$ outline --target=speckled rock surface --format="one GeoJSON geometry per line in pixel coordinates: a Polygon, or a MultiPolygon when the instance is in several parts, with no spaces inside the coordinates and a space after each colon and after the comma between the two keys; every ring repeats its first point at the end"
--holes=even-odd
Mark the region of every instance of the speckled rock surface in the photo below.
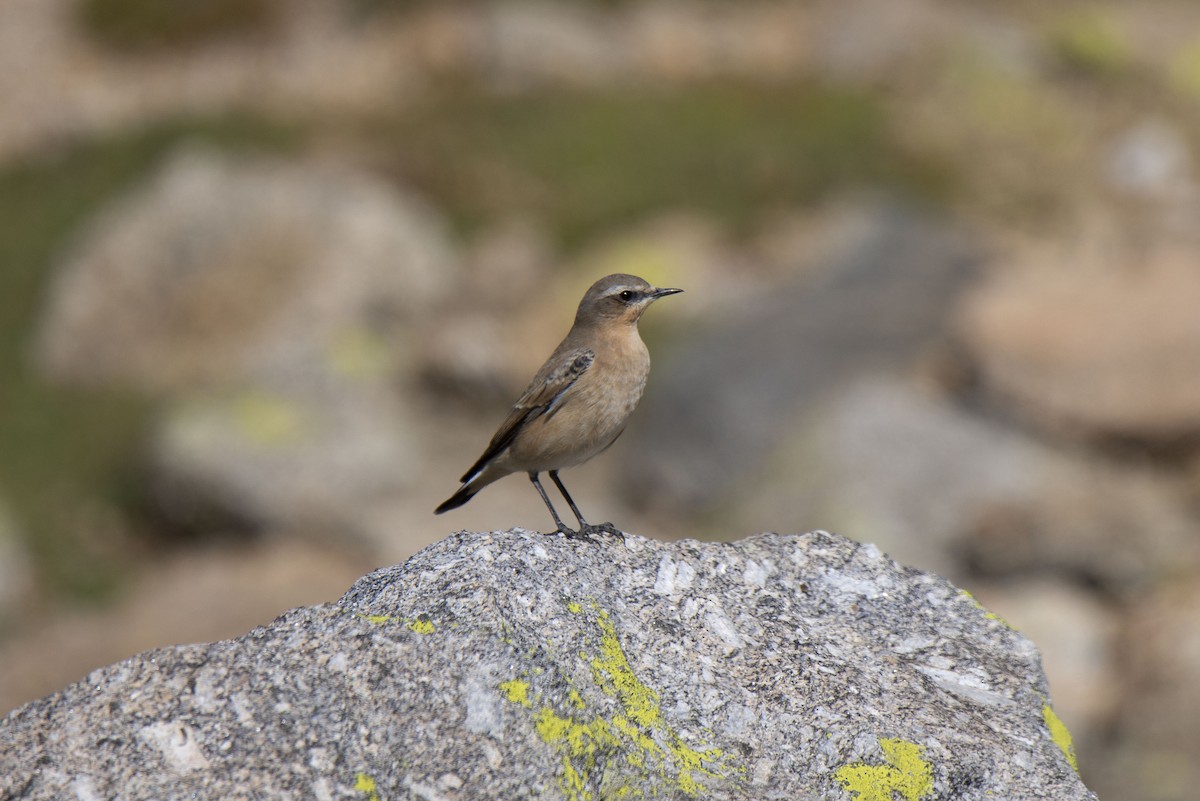
{"type": "Polygon", "coordinates": [[[384,799],[664,798],[884,800],[1093,798],[1070,765],[1069,736],[1053,714],[1035,647],[945,580],[898,566],[874,548],[821,532],[795,536],[761,535],[735,543],[661,542],[634,537],[592,545],[518,531],[454,534],[400,565],[365,576],[337,604],[295,610],[237,640],[151,651],[100,671],[57,694],[20,708],[0,722],[0,799],[384,799]]]}

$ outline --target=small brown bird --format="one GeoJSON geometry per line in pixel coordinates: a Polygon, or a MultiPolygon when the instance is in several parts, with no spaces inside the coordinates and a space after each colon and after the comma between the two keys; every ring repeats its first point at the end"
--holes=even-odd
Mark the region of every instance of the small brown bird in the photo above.
{"type": "Polygon", "coordinates": [[[607,449],[618,438],[642,395],[650,367],[649,353],[638,332],[638,321],[649,305],[658,299],[683,290],[655,288],[639,277],[615,273],[597,281],[583,296],[571,330],[535,376],[476,463],[461,477],[462,487],[435,510],[436,515],[463,505],[485,486],[511,473],[526,472],[554,519],[556,530],[570,537],[586,538],[592,530],[616,531],[610,524],[595,527],[587,523],[559,478],[558,470],[581,464],[607,449]],[[563,523],[537,477],[547,471],[579,522],[580,530],[574,532],[563,523]]]}

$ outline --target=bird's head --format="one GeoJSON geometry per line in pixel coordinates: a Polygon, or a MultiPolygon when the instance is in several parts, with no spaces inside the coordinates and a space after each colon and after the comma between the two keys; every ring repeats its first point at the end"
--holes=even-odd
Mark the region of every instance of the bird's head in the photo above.
{"type": "Polygon", "coordinates": [[[656,288],[641,278],[627,274],[613,274],[599,280],[591,286],[581,301],[576,317],[576,325],[591,325],[612,322],[635,324],[649,305],[659,298],[684,291],[673,288],[656,288]]]}

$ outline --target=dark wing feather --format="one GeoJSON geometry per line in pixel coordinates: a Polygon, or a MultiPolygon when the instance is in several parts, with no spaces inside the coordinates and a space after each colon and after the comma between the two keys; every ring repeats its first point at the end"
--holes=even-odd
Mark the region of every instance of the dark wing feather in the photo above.
{"type": "Polygon", "coordinates": [[[587,348],[575,348],[556,354],[546,363],[511,409],[509,414],[495,434],[486,450],[460,480],[466,483],[498,454],[510,445],[522,428],[531,421],[542,415],[551,415],[556,411],[578,379],[590,368],[595,359],[594,351],[587,348]]]}

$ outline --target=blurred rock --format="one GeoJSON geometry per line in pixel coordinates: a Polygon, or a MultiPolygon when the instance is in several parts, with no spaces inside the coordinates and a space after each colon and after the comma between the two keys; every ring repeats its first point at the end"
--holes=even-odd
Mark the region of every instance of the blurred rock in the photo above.
{"type": "Polygon", "coordinates": [[[627,273],[641,276],[654,285],[690,289],[688,301],[644,319],[641,325],[645,331],[666,320],[706,319],[723,307],[734,305],[764,284],[750,263],[730,246],[720,226],[705,215],[676,212],[661,215],[595,240],[571,262],[569,280],[560,287],[558,295],[574,315],[574,309],[568,298],[581,296],[595,278],[612,273],[627,273]]]}
{"type": "Polygon", "coordinates": [[[1058,453],[1024,435],[975,416],[897,380],[861,381],[780,428],[775,452],[737,504],[721,509],[718,520],[754,518],[766,526],[789,524],[869,531],[873,541],[894,557],[942,573],[965,584],[972,574],[994,577],[1050,573],[1077,577],[1125,595],[1152,583],[1181,563],[1200,564],[1200,547],[1185,496],[1149,472],[1094,465],[1087,459],[1058,453]]]}
{"type": "Polygon", "coordinates": [[[506,408],[524,387],[529,377],[513,367],[522,363],[515,355],[524,351],[514,332],[520,320],[545,317],[546,295],[554,283],[556,256],[550,235],[543,222],[527,217],[509,217],[493,223],[475,235],[463,259],[462,279],[445,311],[439,313],[423,336],[418,371],[429,386],[446,397],[466,401],[475,408],[506,408]]]}
{"type": "Polygon", "coordinates": [[[519,86],[542,83],[590,85],[627,72],[630,61],[624,37],[619,36],[614,17],[591,5],[542,2],[516,2],[488,4],[484,7],[488,16],[486,46],[487,75],[490,79],[519,86]]]}
{"type": "Polygon", "coordinates": [[[1200,295],[1200,249],[1185,245],[1154,244],[1138,249],[1109,232],[1091,231],[1075,246],[1042,246],[1022,255],[1011,269],[999,271],[966,302],[959,327],[965,347],[977,363],[985,387],[1000,397],[1015,400],[1029,417],[1052,429],[1062,426],[1083,436],[1128,439],[1158,445],[1176,445],[1200,431],[1200,320],[1195,301],[1200,295]]]}
{"type": "MultiPolygon", "coordinates": [[[[79,0],[7,0],[0,4],[0,95],[8,112],[0,117],[0,159],[44,148],[49,144],[76,141],[167,119],[237,112],[278,113],[291,118],[376,111],[410,98],[422,83],[423,73],[413,67],[429,52],[416,37],[430,30],[428,25],[410,33],[401,20],[378,20],[372,25],[355,25],[343,4],[315,0],[288,0],[285,22],[267,36],[228,38],[204,47],[175,47],[135,58],[96,43],[81,22],[79,0]]],[[[153,20],[160,10],[149,15],[127,6],[125,13],[153,20]]]]}
{"type": "Polygon", "coordinates": [[[174,156],[149,183],[107,209],[92,224],[60,270],[42,327],[39,352],[44,368],[60,379],[174,393],[149,444],[149,486],[158,510],[176,525],[204,530],[253,529],[361,532],[370,500],[408,485],[419,462],[406,409],[412,404],[394,379],[420,360],[420,329],[455,280],[456,268],[441,221],[419,202],[371,179],[341,170],[187,150],[174,156]]]}
{"type": "Polygon", "coordinates": [[[1056,454],[1039,445],[1037,459],[1028,465],[1042,484],[1028,487],[1028,494],[1018,502],[1000,501],[979,509],[956,552],[963,564],[989,577],[1058,573],[1095,584],[1118,597],[1130,598],[1182,566],[1200,565],[1200,541],[1195,537],[1196,521],[1193,508],[1177,479],[1148,468],[1099,463],[1085,455],[1056,454]]]}
{"type": "Polygon", "coordinates": [[[470,300],[484,305],[491,311],[519,306],[528,302],[551,279],[556,257],[550,233],[543,222],[527,217],[507,217],[486,227],[474,237],[469,250],[464,256],[463,284],[455,295],[455,308],[461,307],[464,294],[470,300]]]}
{"type": "Polygon", "coordinates": [[[984,606],[1038,645],[1042,656],[1042,663],[1054,692],[1055,710],[1070,726],[1080,754],[1094,753],[1092,746],[1099,748],[1119,708],[1121,687],[1120,618],[1116,608],[1103,602],[1098,594],[1061,579],[1032,578],[997,584],[972,585],[971,591],[984,606]]]}
{"type": "Polygon", "coordinates": [[[523,388],[515,383],[509,366],[512,362],[507,332],[503,323],[492,314],[480,313],[448,314],[439,319],[436,331],[428,338],[422,351],[421,373],[427,384],[442,395],[466,401],[476,408],[504,409],[516,399],[523,388]]]}
{"type": "Polygon", "coordinates": [[[486,78],[514,85],[593,85],[634,78],[681,80],[729,76],[769,79],[796,75],[807,66],[811,55],[809,8],[785,2],[743,2],[737,8],[665,0],[612,8],[557,4],[552,2],[512,2],[487,5],[483,16],[479,62],[487,66],[486,78]]]}
{"type": "Polygon", "coordinates": [[[746,2],[732,5],[663,1],[629,4],[625,25],[634,59],[641,71],[657,78],[680,79],[731,75],[764,79],[795,75],[808,65],[812,53],[809,44],[811,9],[801,4],[782,2],[746,2]]]}
{"type": "Polygon", "coordinates": [[[766,526],[784,523],[826,525],[836,530],[870,530],[872,541],[895,558],[955,577],[957,544],[988,504],[1015,499],[1029,492],[1029,445],[1025,445],[898,381],[864,380],[827,399],[818,406],[781,423],[775,438],[776,450],[739,502],[723,514],[736,516],[753,508],[766,526]]]}
{"type": "Polygon", "coordinates": [[[963,236],[946,224],[901,207],[876,205],[859,210],[861,224],[846,227],[855,234],[823,265],[731,308],[720,305],[714,321],[678,338],[669,358],[658,358],[646,395],[621,452],[625,462],[621,489],[634,503],[659,505],[682,514],[703,515],[744,490],[751,476],[757,476],[797,413],[826,399],[848,380],[883,366],[908,364],[941,335],[952,302],[974,271],[975,253],[963,236]]]}
{"type": "Polygon", "coordinates": [[[148,471],[150,491],[158,511],[177,525],[203,531],[236,529],[297,531],[357,541],[360,547],[370,547],[367,525],[370,503],[407,486],[421,462],[405,411],[386,387],[345,379],[322,387],[306,382],[248,385],[177,401],[167,408],[151,440],[148,471]]]}
{"type": "Polygon", "coordinates": [[[0,630],[6,628],[12,617],[16,615],[22,602],[28,600],[33,588],[32,563],[26,550],[15,520],[6,504],[0,498],[0,630]]]}
{"type": "Polygon", "coordinates": [[[1115,797],[1179,801],[1193,798],[1200,781],[1200,698],[1196,690],[1200,667],[1200,572],[1182,570],[1171,581],[1167,581],[1135,607],[1124,630],[1122,649],[1130,676],[1123,700],[1121,737],[1114,742],[1110,758],[1098,767],[1097,773],[1115,797]]]}
{"type": "Polygon", "coordinates": [[[1179,129],[1161,120],[1145,120],[1123,133],[1112,146],[1108,164],[1108,178],[1115,188],[1135,195],[1152,198],[1164,198],[1194,189],[1188,143],[1179,129]]]}
{"type": "Polygon", "coordinates": [[[1152,117],[1140,120],[1119,134],[1109,146],[1104,166],[1108,183],[1115,193],[1119,205],[1117,230],[1126,231],[1129,238],[1143,247],[1161,248],[1167,242],[1171,248],[1187,247],[1192,253],[1200,252],[1200,187],[1191,155],[1187,129],[1167,117],[1152,117]]]}
{"type": "MultiPolygon", "coordinates": [[[[331,168],[227,156],[205,150],[186,149],[175,154],[150,181],[102,211],[88,226],[58,269],[40,331],[37,360],[45,371],[62,380],[100,384],[123,384],[152,391],[218,384],[300,361],[327,349],[347,331],[369,326],[383,331],[390,322],[425,313],[453,282],[454,266],[441,221],[424,205],[368,177],[331,168]]],[[[392,342],[399,349],[406,341],[398,336],[392,342]]]]}
{"type": "Polygon", "coordinates": [[[782,279],[820,270],[858,235],[846,229],[863,223],[863,216],[851,198],[844,201],[825,204],[814,212],[809,210],[784,209],[764,216],[759,222],[753,239],[749,244],[754,260],[775,285],[782,279]]]}
{"type": "Polygon", "coordinates": [[[819,11],[813,24],[811,47],[815,68],[839,79],[871,79],[884,80],[908,60],[920,55],[927,55],[945,31],[944,18],[953,11],[929,0],[850,0],[841,2],[816,4],[819,11]]]}

